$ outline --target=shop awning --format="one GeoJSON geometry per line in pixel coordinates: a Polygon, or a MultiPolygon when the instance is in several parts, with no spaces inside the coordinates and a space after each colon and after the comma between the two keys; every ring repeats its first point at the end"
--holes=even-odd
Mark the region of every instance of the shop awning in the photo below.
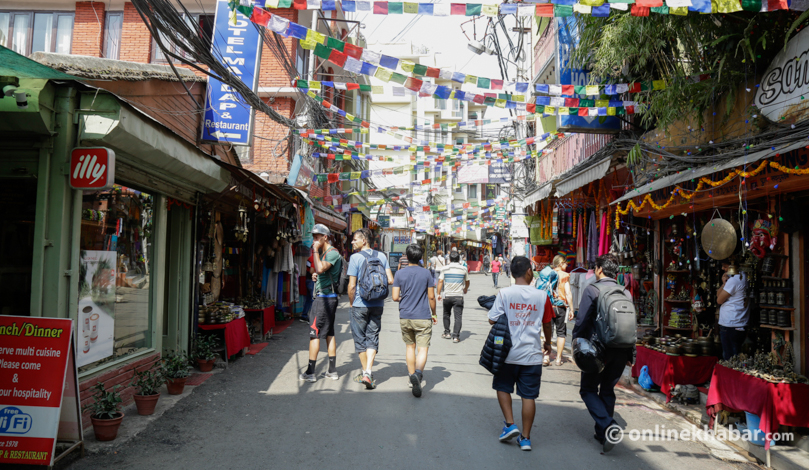
{"type": "Polygon", "coordinates": [[[0,45],[0,76],[9,76],[21,78],[45,79],[58,80],[79,80],[79,78],[59,71],[30,59],[0,45]]]}
{"type": "Polygon", "coordinates": [[[341,231],[345,230],[348,226],[344,218],[335,212],[327,208],[320,206],[314,206],[313,211],[316,223],[322,223],[331,229],[335,229],[341,231]]]}
{"type": "Polygon", "coordinates": [[[195,189],[201,192],[219,192],[225,189],[231,181],[230,174],[217,164],[216,160],[175,134],[152,118],[128,106],[124,105],[113,95],[105,93],[82,95],[81,106],[83,113],[78,116],[82,120],[80,140],[83,146],[100,145],[114,149],[118,158],[136,167],[163,175],[177,185],[195,189]]]}
{"type": "Polygon", "coordinates": [[[551,192],[553,186],[553,182],[548,182],[546,183],[527,195],[525,199],[523,199],[523,207],[533,206],[537,202],[544,199],[548,198],[551,192]]]}
{"type": "Polygon", "coordinates": [[[603,178],[606,174],[612,161],[611,157],[607,157],[589,168],[582,170],[556,184],[556,196],[561,197],[591,182],[603,178]]]}
{"type": "Polygon", "coordinates": [[[643,196],[656,190],[669,187],[685,181],[703,177],[714,173],[754,163],[763,159],[775,156],[776,154],[785,153],[806,146],[806,142],[800,141],[772,149],[772,148],[747,155],[728,160],[723,163],[705,166],[695,169],[690,172],[683,172],[666,176],[646,185],[640,188],[631,190],[627,194],[610,204],[616,204],[635,197],[643,196]]]}

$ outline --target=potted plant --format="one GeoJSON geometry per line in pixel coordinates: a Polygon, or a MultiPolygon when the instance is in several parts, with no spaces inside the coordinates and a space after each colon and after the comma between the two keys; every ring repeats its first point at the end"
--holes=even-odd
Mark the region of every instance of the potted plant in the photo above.
{"type": "Polygon", "coordinates": [[[182,394],[186,381],[190,374],[189,360],[187,354],[183,351],[172,351],[168,354],[164,355],[162,359],[162,366],[166,381],[168,391],[170,395],[177,395],[182,394]]]}
{"type": "Polygon", "coordinates": [[[218,339],[213,335],[201,335],[196,338],[193,356],[201,372],[208,372],[212,370],[215,363],[217,354],[216,354],[215,350],[219,345],[218,339]]]}
{"type": "Polygon", "coordinates": [[[116,390],[121,386],[117,385],[107,390],[101,381],[92,387],[95,391],[92,397],[93,401],[85,406],[83,410],[91,412],[91,420],[95,436],[98,441],[110,441],[115,439],[116,437],[124,415],[119,409],[122,402],[121,394],[116,390]]]}
{"type": "Polygon", "coordinates": [[[135,376],[131,385],[138,389],[138,394],[133,395],[139,415],[149,415],[153,414],[160,395],[160,388],[165,381],[161,364],[156,362],[148,369],[141,371],[135,370],[135,376]]]}

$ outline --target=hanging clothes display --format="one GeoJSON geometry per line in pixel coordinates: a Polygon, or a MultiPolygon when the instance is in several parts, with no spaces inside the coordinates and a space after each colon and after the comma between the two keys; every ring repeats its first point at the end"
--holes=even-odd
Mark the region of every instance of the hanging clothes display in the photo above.
{"type": "Polygon", "coordinates": [[[596,224],[597,219],[595,209],[590,212],[587,245],[587,260],[588,266],[594,263],[598,255],[599,237],[598,228],[596,224]]]}
{"type": "Polygon", "coordinates": [[[585,214],[581,213],[583,214],[579,214],[578,221],[577,233],[576,254],[576,262],[578,266],[584,266],[585,262],[585,241],[584,222],[585,214]]]}

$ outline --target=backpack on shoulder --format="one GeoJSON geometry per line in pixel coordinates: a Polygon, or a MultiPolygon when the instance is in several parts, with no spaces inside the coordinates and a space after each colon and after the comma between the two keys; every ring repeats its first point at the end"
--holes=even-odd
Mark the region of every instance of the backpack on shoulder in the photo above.
{"type": "Polygon", "coordinates": [[[551,266],[547,266],[539,272],[537,283],[537,288],[545,293],[551,301],[552,305],[557,306],[561,306],[565,305],[564,301],[555,297],[554,292],[556,289],[558,281],[558,274],[551,266]]]}
{"type": "MultiPolygon", "coordinates": [[[[337,283],[332,283],[333,292],[339,296],[346,294],[348,290],[349,277],[347,273],[347,264],[345,259],[340,255],[341,268],[339,277],[337,283]]],[[[335,251],[336,249],[332,247],[335,251]]]]}
{"type": "Polygon", "coordinates": [[[388,294],[388,280],[383,261],[379,259],[377,250],[373,250],[370,254],[364,250],[359,252],[366,258],[360,270],[357,285],[359,289],[359,294],[362,299],[366,301],[373,301],[387,298],[388,294]]]}
{"type": "Polygon", "coordinates": [[[633,302],[627,298],[624,292],[624,287],[617,285],[599,284],[594,284],[598,291],[597,316],[595,322],[596,337],[604,347],[611,348],[629,348],[635,346],[637,338],[636,311],[633,302]]]}

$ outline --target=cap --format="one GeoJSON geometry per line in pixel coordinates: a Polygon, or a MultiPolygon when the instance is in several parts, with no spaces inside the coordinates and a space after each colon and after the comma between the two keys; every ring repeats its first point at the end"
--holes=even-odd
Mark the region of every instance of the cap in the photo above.
{"type": "Polygon", "coordinates": [[[330,231],[325,225],[321,224],[317,224],[313,227],[312,232],[312,234],[315,234],[330,235],[330,231]]]}

